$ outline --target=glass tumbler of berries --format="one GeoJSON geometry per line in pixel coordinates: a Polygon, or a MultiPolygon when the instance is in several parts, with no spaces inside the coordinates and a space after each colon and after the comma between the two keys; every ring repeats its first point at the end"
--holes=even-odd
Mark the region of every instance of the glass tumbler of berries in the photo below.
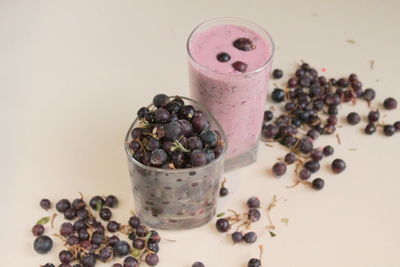
{"type": "Polygon", "coordinates": [[[217,119],[224,129],[228,139],[229,146],[226,157],[225,172],[251,164],[256,161],[257,151],[261,130],[269,85],[270,74],[274,49],[274,44],[270,35],[261,27],[251,22],[237,18],[216,18],[204,22],[194,29],[188,38],[187,45],[190,91],[190,96],[208,109],[217,119]]]}
{"type": "MultiPolygon", "coordinates": [[[[136,136],[137,129],[148,129],[149,125],[148,120],[138,117],[134,120],[125,137],[125,148],[132,185],[136,213],[143,223],[153,228],[170,230],[194,228],[208,223],[215,215],[221,180],[224,171],[225,159],[227,148],[227,139],[223,129],[219,123],[209,111],[195,101],[187,97],[170,97],[171,103],[178,98],[179,105],[170,104],[166,109],[176,109],[179,118],[177,122],[190,127],[186,127],[186,132],[174,141],[168,141],[165,137],[159,138],[156,147],[161,147],[167,154],[168,161],[162,165],[157,165],[157,161],[163,158],[164,152],[158,155],[158,149],[154,149],[151,153],[151,159],[137,157],[146,157],[146,153],[139,153],[140,151],[144,152],[156,143],[152,137],[146,138],[146,144],[136,136]],[[198,123],[195,119],[198,113],[208,120],[207,129],[218,133],[219,145],[199,149],[195,149],[199,142],[198,138],[207,138],[207,131],[195,134],[198,123]],[[196,167],[196,159],[201,161],[204,151],[211,152],[212,156],[208,155],[205,165],[200,162],[196,167]],[[188,107],[194,107],[194,114],[190,114],[188,107]]],[[[158,131],[166,131],[162,134],[174,133],[173,122],[165,124],[154,122],[152,130],[144,134],[148,136],[157,136],[158,131]]],[[[138,115],[144,117],[143,110],[149,113],[160,114],[155,106],[152,104],[138,111],[138,115]]],[[[175,114],[174,110],[170,114],[175,114]]]]}

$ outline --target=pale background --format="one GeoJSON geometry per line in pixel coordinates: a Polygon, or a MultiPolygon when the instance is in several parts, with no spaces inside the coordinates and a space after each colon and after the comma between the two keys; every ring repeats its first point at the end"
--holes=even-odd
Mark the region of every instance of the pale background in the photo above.
{"type": "MultiPolygon", "coordinates": [[[[400,28],[400,1],[345,0],[337,1],[306,0],[300,1],[279,0],[273,1],[236,0],[222,1],[205,0],[199,1],[106,1],[102,0],[36,1],[0,0],[0,148],[1,266],[38,266],[56,258],[59,245],[48,256],[40,256],[33,251],[30,229],[37,219],[48,214],[37,206],[40,199],[45,196],[52,200],[78,197],[78,190],[86,195],[115,193],[120,197],[121,205],[115,217],[125,222],[133,205],[123,145],[123,137],[138,108],[148,103],[155,93],[184,94],[188,92],[185,41],[192,28],[205,19],[218,16],[238,16],[254,21],[267,29],[274,38],[277,48],[273,65],[292,73],[296,63],[303,59],[318,67],[327,69],[327,76],[342,76],[356,71],[366,86],[376,88],[379,101],[390,95],[400,100],[398,71],[400,67],[400,28]],[[369,60],[375,60],[374,70],[370,69],[369,60]]],[[[231,194],[220,202],[219,212],[231,208],[244,212],[244,202],[250,195],[258,195],[262,201],[264,218],[254,226],[260,237],[257,243],[265,246],[264,265],[277,267],[400,266],[400,190],[399,167],[400,133],[388,139],[380,134],[370,137],[361,133],[362,125],[339,129],[343,145],[338,146],[334,137],[324,137],[319,142],[335,145],[337,155],[348,162],[347,172],[337,176],[330,173],[327,167],[332,158],[325,161],[319,176],[325,178],[327,186],[322,192],[315,192],[305,187],[286,189],[292,182],[292,172],[279,180],[272,177],[269,170],[278,157],[286,151],[277,145],[272,149],[261,144],[257,164],[226,175],[231,194]],[[277,227],[275,239],[266,232],[265,208],[275,194],[286,199],[271,214],[277,227]],[[289,218],[288,227],[281,223],[280,218],[289,218]]],[[[196,260],[202,260],[207,266],[245,266],[250,258],[258,255],[257,245],[232,245],[227,236],[217,233],[212,223],[198,229],[176,232],[162,232],[163,237],[178,240],[174,243],[162,242],[159,266],[189,267],[196,260]]],[[[386,113],[385,121],[392,122],[400,118],[400,109],[386,113]]],[[[363,115],[368,111],[364,102],[356,107],[363,115]]],[[[343,107],[345,113],[353,107],[343,107]]]]}

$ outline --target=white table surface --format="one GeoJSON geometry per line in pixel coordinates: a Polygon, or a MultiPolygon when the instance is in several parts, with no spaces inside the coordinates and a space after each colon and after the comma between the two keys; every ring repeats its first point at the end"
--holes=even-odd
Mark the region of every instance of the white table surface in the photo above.
{"type": "MultiPolygon", "coordinates": [[[[60,0],[44,1],[1,0],[0,5],[0,105],[1,111],[0,152],[1,254],[2,266],[38,266],[56,258],[60,242],[47,257],[33,252],[31,228],[37,219],[48,214],[37,205],[42,196],[55,200],[64,197],[73,199],[82,191],[86,196],[113,193],[120,197],[121,204],[114,217],[126,222],[133,202],[123,145],[123,137],[138,108],[148,103],[154,94],[161,92],[186,95],[188,91],[185,42],[192,28],[205,19],[218,16],[237,16],[249,19],[265,27],[273,35],[277,48],[273,64],[291,73],[302,58],[319,69],[327,68],[326,76],[343,76],[355,71],[366,86],[376,88],[378,104],[388,95],[400,99],[398,71],[400,67],[400,27],[400,1],[347,0],[333,1],[308,0],[300,1],[236,1],[189,0],[150,1],[60,0]],[[375,61],[374,69],[370,69],[370,59],[375,61]]],[[[287,190],[294,177],[292,172],[279,180],[271,176],[270,167],[286,151],[276,144],[273,148],[260,145],[257,164],[226,174],[231,195],[220,201],[218,212],[231,208],[244,212],[244,203],[250,195],[258,195],[263,203],[263,219],[253,227],[260,236],[257,244],[265,245],[264,266],[299,267],[325,267],[350,266],[355,267],[400,266],[400,190],[399,167],[400,133],[390,139],[379,133],[372,137],[362,134],[360,125],[338,129],[343,143],[339,146],[334,137],[321,137],[319,144],[333,144],[336,150],[336,156],[346,160],[348,167],[342,175],[332,175],[327,166],[331,160],[325,160],[318,175],[326,179],[326,188],[319,193],[302,186],[287,190]],[[265,228],[267,224],[265,209],[274,194],[285,199],[270,213],[276,225],[276,237],[271,238],[265,228]],[[290,218],[287,227],[280,222],[281,218],[290,218]]],[[[194,230],[171,232],[161,231],[162,236],[178,242],[162,242],[159,266],[189,267],[196,260],[202,260],[207,266],[245,266],[250,258],[258,255],[257,245],[232,245],[228,237],[217,233],[213,223],[194,230]]],[[[385,122],[400,120],[400,109],[386,113],[385,122]]],[[[368,111],[364,102],[355,109],[364,114],[368,111]]],[[[355,108],[346,105],[341,115],[355,108]]]]}

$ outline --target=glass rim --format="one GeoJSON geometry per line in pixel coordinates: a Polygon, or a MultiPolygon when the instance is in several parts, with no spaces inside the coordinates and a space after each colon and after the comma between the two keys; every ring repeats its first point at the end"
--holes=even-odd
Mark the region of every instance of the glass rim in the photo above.
{"type": "Polygon", "coordinates": [[[186,46],[187,52],[190,60],[202,69],[206,71],[215,73],[222,76],[245,77],[259,72],[265,69],[272,60],[275,50],[275,45],[271,36],[264,28],[257,24],[248,20],[236,17],[216,17],[204,21],[195,27],[192,31],[187,39],[186,46]],[[195,60],[190,50],[190,42],[192,38],[195,34],[201,27],[214,22],[219,21],[225,21],[223,20],[229,21],[233,21],[240,22],[251,25],[261,32],[267,36],[267,40],[271,45],[271,53],[263,65],[256,69],[249,72],[241,73],[223,73],[211,70],[207,67],[201,64],[195,60]]]}
{"type": "MultiPolygon", "coordinates": [[[[128,155],[128,159],[136,165],[140,167],[149,171],[157,172],[176,173],[183,173],[195,171],[203,169],[212,166],[216,164],[223,159],[227,150],[228,144],[226,135],[223,128],[218,121],[211,112],[207,110],[204,106],[200,104],[196,101],[190,98],[177,95],[169,96],[170,99],[177,97],[181,98],[184,100],[189,101],[195,104],[201,108],[203,113],[205,111],[207,117],[213,121],[221,134],[224,144],[223,149],[220,155],[216,159],[209,163],[205,165],[197,167],[176,169],[164,169],[145,165],[133,158],[129,150],[129,143],[128,141],[130,137],[130,133],[139,120],[137,116],[132,123],[127,132],[125,136],[125,140],[124,145],[126,154],[128,155]]],[[[147,106],[147,108],[155,107],[152,103],[147,106]]]]}

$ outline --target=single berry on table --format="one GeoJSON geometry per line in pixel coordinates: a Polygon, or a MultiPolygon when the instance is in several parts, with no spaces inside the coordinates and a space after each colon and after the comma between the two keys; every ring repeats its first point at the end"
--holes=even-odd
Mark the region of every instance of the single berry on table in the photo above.
{"type": "Polygon", "coordinates": [[[241,233],[237,231],[233,233],[232,234],[231,236],[233,243],[239,243],[243,241],[243,237],[242,233],[241,233]]]}
{"type": "Polygon", "coordinates": [[[377,122],[379,120],[380,116],[380,115],[379,111],[370,111],[368,115],[368,121],[371,122],[377,122]]]}
{"type": "Polygon", "coordinates": [[[392,110],[397,108],[397,100],[393,99],[395,98],[390,97],[388,98],[386,98],[383,103],[384,108],[388,110],[392,110]]]}
{"type": "Polygon", "coordinates": [[[283,74],[283,71],[279,69],[274,69],[272,74],[274,79],[278,79],[282,78],[283,74]]]}
{"type": "Polygon", "coordinates": [[[324,156],[329,156],[333,155],[334,151],[334,148],[332,146],[328,145],[323,148],[323,152],[324,156]]]}
{"type": "Polygon", "coordinates": [[[37,253],[41,254],[45,254],[51,250],[53,245],[53,242],[51,238],[45,235],[40,235],[42,236],[37,237],[34,242],[34,248],[37,253]]]}
{"type": "Polygon", "coordinates": [[[275,176],[279,177],[285,174],[287,169],[286,165],[282,162],[278,162],[274,164],[272,168],[272,172],[273,172],[275,176]]]}
{"type": "Polygon", "coordinates": [[[226,232],[230,229],[230,225],[228,221],[229,220],[227,220],[223,218],[216,220],[216,227],[219,232],[226,232]]]}
{"type": "Polygon", "coordinates": [[[347,115],[347,121],[350,125],[354,125],[358,124],[361,120],[361,119],[360,115],[354,112],[352,112],[347,115]]]}
{"type": "Polygon", "coordinates": [[[372,123],[368,123],[365,128],[364,131],[366,134],[371,135],[376,132],[376,126],[372,123]]]}
{"type": "Polygon", "coordinates": [[[317,178],[313,180],[312,183],[312,188],[316,189],[317,190],[321,190],[324,186],[324,180],[320,178],[317,178]]]}
{"type": "Polygon", "coordinates": [[[43,225],[39,224],[35,224],[37,225],[33,226],[32,231],[33,235],[36,236],[40,236],[44,233],[45,229],[43,225]]]}
{"type": "Polygon", "coordinates": [[[267,122],[273,119],[273,115],[272,111],[267,110],[267,111],[264,112],[264,119],[262,119],[266,122],[267,122]]]}
{"type": "Polygon", "coordinates": [[[247,266],[250,267],[261,267],[261,261],[259,259],[253,258],[251,259],[250,259],[247,266]]]}
{"type": "Polygon", "coordinates": [[[300,171],[299,176],[299,178],[302,180],[306,180],[310,178],[312,174],[312,173],[309,169],[305,168],[304,168],[300,171]]]}
{"type": "Polygon", "coordinates": [[[383,128],[383,132],[385,136],[390,136],[394,135],[394,134],[396,131],[396,129],[394,125],[384,125],[383,128]]]}
{"type": "Polygon", "coordinates": [[[248,211],[248,219],[253,222],[257,222],[261,217],[261,214],[259,210],[257,209],[253,208],[248,211]]]}
{"type": "Polygon", "coordinates": [[[258,197],[254,196],[252,197],[250,197],[247,201],[247,205],[250,209],[255,208],[259,208],[260,206],[260,201],[258,197]]]}
{"type": "Polygon", "coordinates": [[[256,242],[257,238],[257,234],[254,232],[250,232],[246,233],[243,237],[243,240],[247,243],[251,244],[255,242],[256,242]]]}
{"type": "Polygon", "coordinates": [[[139,266],[139,262],[133,257],[131,256],[124,258],[124,263],[123,267],[137,267],[139,266]]]}
{"type": "Polygon", "coordinates": [[[118,206],[118,202],[119,202],[117,197],[113,195],[108,195],[105,200],[105,206],[107,206],[111,208],[116,208],[118,206]]]}
{"type": "Polygon", "coordinates": [[[205,267],[205,265],[201,262],[196,262],[192,264],[192,267],[205,267]]]}
{"type": "Polygon", "coordinates": [[[229,194],[229,190],[225,187],[221,187],[220,190],[219,195],[222,197],[224,197],[228,195],[229,194]]]}
{"type": "Polygon", "coordinates": [[[373,100],[374,99],[376,95],[375,90],[371,88],[367,88],[363,93],[362,95],[363,99],[369,102],[373,100]]]}
{"type": "Polygon", "coordinates": [[[46,199],[42,199],[40,202],[40,206],[47,211],[47,210],[51,208],[51,204],[50,200],[46,199]]]}
{"type": "Polygon", "coordinates": [[[346,163],[341,159],[336,159],[332,162],[331,167],[331,168],[334,173],[339,173],[343,172],[346,168],[346,163]]]}

